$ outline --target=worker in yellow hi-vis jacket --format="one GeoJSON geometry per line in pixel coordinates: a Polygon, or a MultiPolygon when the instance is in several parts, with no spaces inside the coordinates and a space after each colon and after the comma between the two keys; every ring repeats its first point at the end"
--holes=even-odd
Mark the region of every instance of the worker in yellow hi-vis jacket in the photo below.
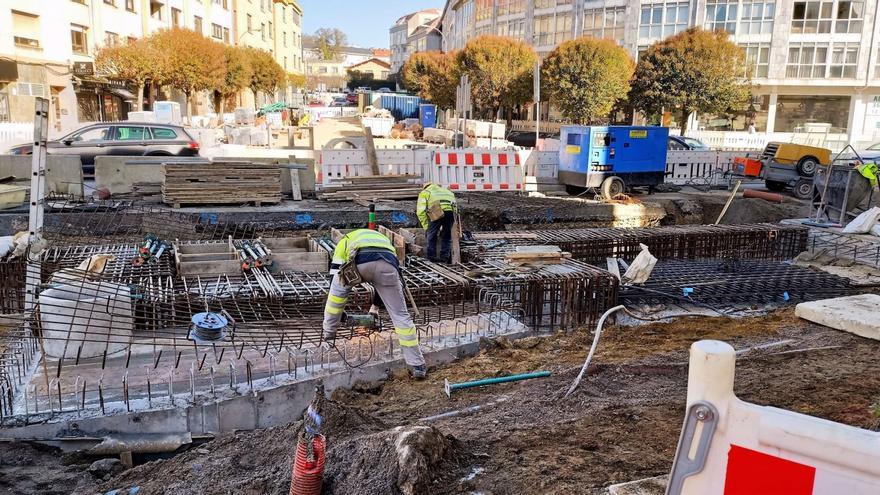
{"type": "Polygon", "coordinates": [[[429,260],[447,263],[451,262],[452,231],[455,220],[456,199],[454,193],[442,186],[431,182],[426,182],[417,198],[416,213],[422,227],[426,230],[427,256],[429,260]],[[438,235],[441,243],[439,258],[436,247],[438,235]]]}
{"type": "Polygon", "coordinates": [[[353,287],[346,286],[344,281],[349,279],[340,275],[340,271],[355,270],[362,281],[370,283],[381,299],[391,319],[398,338],[402,353],[414,379],[424,379],[427,372],[424,358],[420,350],[417,331],[407,308],[399,265],[394,248],[390,240],[382,234],[368,229],[359,229],[347,234],[337,243],[331,263],[332,281],[324,312],[323,331],[323,338],[326,343],[335,339],[337,329],[342,319],[347,298],[353,287]]]}

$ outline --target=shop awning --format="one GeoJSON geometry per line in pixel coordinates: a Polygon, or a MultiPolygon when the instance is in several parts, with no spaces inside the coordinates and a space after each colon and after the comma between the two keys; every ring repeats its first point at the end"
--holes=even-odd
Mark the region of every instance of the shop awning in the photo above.
{"type": "Polygon", "coordinates": [[[127,100],[132,100],[132,101],[137,99],[136,95],[125,89],[119,88],[110,88],[110,92],[120,97],[124,100],[129,101],[127,100]]]}

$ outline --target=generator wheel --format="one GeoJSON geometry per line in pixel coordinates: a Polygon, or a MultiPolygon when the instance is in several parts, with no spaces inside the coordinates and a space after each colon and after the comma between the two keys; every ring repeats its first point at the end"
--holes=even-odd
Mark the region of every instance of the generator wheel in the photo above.
{"type": "Polygon", "coordinates": [[[802,176],[812,177],[814,175],[819,163],[818,159],[814,157],[810,156],[803,157],[797,164],[796,168],[799,174],[802,176]]]}
{"type": "Polygon", "coordinates": [[[793,186],[793,194],[796,198],[801,199],[809,199],[812,197],[814,185],[812,180],[806,179],[801,179],[793,186]]]}
{"type": "Polygon", "coordinates": [[[783,191],[786,187],[786,183],[784,182],[770,180],[766,180],[765,183],[766,188],[770,191],[779,192],[783,191]]]}
{"type": "Polygon", "coordinates": [[[617,195],[625,193],[625,185],[623,180],[616,176],[612,176],[605,178],[601,185],[601,194],[603,199],[607,200],[611,200],[617,195]]]}

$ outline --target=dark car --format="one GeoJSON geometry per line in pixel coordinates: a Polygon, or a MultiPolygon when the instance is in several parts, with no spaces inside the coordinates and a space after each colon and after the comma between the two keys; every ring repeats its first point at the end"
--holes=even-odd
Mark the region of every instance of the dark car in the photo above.
{"type": "MultiPolygon", "coordinates": [[[[89,125],[59,139],[47,142],[47,154],[79,155],[85,175],[93,175],[95,157],[102,155],[153,156],[198,156],[200,145],[181,127],[176,125],[132,122],[121,122],[117,123],[101,123],[89,125]]],[[[9,153],[17,155],[32,155],[32,144],[27,144],[10,148],[9,153]]]]}
{"type": "Polygon", "coordinates": [[[694,138],[670,135],[668,138],[668,150],[672,151],[675,150],[694,150],[707,151],[712,149],[700,140],[694,138]]]}

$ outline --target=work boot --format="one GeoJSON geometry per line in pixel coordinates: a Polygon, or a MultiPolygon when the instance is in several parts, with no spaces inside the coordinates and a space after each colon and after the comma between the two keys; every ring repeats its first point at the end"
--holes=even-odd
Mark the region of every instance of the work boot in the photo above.
{"type": "Polygon", "coordinates": [[[427,375],[427,369],[425,365],[420,365],[416,366],[412,366],[409,368],[410,374],[412,379],[417,380],[424,380],[427,375]]]}

